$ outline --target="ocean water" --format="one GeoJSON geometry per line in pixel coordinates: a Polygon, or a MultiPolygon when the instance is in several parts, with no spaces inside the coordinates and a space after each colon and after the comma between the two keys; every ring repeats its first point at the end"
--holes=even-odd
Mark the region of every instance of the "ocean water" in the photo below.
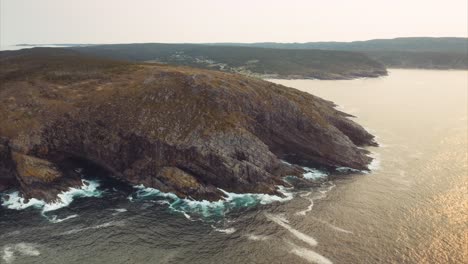
{"type": "Polygon", "coordinates": [[[342,110],[357,116],[356,120],[377,136],[381,147],[370,149],[375,160],[370,173],[339,171],[329,174],[311,168],[307,169],[306,178],[320,183],[316,188],[282,189],[285,197],[249,194],[243,195],[229,193],[226,201],[212,203],[179,199],[173,195],[142,186],[122,186],[88,175],[84,186],[64,193],[59,203],[48,205],[36,200],[27,204],[17,195],[4,196],[0,210],[0,263],[242,263],[468,263],[468,164],[467,143],[468,71],[452,71],[399,70],[394,69],[388,77],[345,81],[293,80],[271,80],[335,101],[342,110]]]}

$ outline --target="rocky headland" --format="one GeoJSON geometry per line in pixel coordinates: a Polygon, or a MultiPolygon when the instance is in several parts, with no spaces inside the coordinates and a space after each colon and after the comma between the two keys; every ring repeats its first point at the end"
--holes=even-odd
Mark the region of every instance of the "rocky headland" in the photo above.
{"type": "Polygon", "coordinates": [[[33,197],[51,201],[62,191],[81,184],[79,168],[90,166],[101,170],[103,174],[130,184],[141,184],[184,197],[199,199],[216,200],[224,196],[219,188],[230,192],[278,194],[277,186],[286,184],[281,178],[287,175],[301,176],[302,168],[281,161],[300,165],[326,168],[347,167],[365,171],[371,159],[361,147],[376,144],[372,136],[359,125],[349,119],[350,115],[336,110],[333,103],[295,89],[236,74],[177,66],[116,61],[87,56],[71,50],[44,48],[36,48],[22,51],[0,52],[0,191],[17,185],[25,197],[33,197]]]}

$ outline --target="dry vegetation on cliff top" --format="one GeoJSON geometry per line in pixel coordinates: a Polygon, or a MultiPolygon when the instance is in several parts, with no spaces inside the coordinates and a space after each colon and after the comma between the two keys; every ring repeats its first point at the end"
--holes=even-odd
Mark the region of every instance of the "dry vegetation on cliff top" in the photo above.
{"type": "Polygon", "coordinates": [[[214,200],[222,196],[218,188],[236,192],[277,193],[275,185],[283,184],[281,177],[287,174],[299,174],[301,169],[281,163],[280,158],[301,165],[332,167],[345,166],[363,170],[371,160],[359,146],[374,144],[373,137],[342,113],[334,109],[334,104],[303,92],[257,79],[234,74],[177,66],[122,62],[84,56],[74,51],[55,49],[33,49],[24,51],[0,53],[0,104],[0,135],[6,152],[11,152],[12,163],[0,164],[4,172],[14,163],[23,165],[14,172],[25,194],[50,200],[64,185],[75,184],[77,175],[69,171],[70,160],[90,162],[106,170],[114,177],[132,184],[140,184],[175,193],[180,196],[214,200]],[[35,171],[42,172],[35,175],[28,175],[35,171]]]}

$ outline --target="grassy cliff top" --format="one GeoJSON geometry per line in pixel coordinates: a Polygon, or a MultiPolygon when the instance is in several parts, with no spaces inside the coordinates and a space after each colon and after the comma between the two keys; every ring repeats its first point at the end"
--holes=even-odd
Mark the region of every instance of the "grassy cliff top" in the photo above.
{"type": "Polygon", "coordinates": [[[34,49],[16,52],[0,52],[0,135],[1,149],[9,161],[0,163],[0,171],[11,171],[16,165],[16,176],[23,191],[32,197],[44,197],[51,200],[63,188],[80,184],[74,169],[93,164],[118,179],[133,184],[141,184],[185,197],[216,200],[223,195],[218,188],[233,192],[277,194],[276,185],[283,183],[281,177],[293,171],[297,176],[299,172],[294,166],[284,164],[280,160],[307,166],[322,166],[327,168],[344,167],[366,169],[371,159],[360,146],[375,145],[373,136],[351,120],[348,115],[335,109],[333,103],[294,89],[238,74],[181,66],[118,61],[82,55],[73,50],[53,49],[34,49]]]}

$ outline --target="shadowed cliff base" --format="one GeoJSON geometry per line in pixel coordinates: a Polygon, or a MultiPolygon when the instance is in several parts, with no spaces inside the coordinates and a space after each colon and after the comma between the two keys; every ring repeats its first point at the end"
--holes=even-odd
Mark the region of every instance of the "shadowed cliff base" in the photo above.
{"type": "Polygon", "coordinates": [[[0,144],[0,184],[3,188],[19,183],[24,196],[53,201],[57,194],[69,187],[82,185],[76,164],[90,164],[114,178],[133,185],[140,184],[184,197],[198,199],[217,200],[224,196],[222,189],[230,192],[280,194],[276,186],[285,184],[282,177],[289,175],[303,176],[301,167],[281,162],[285,160],[294,164],[328,168],[347,167],[364,171],[371,160],[361,146],[376,145],[372,135],[351,120],[349,115],[335,109],[333,103],[304,92],[258,79],[234,74],[178,66],[123,62],[90,57],[71,50],[40,48],[28,50],[0,53],[0,144]]]}

